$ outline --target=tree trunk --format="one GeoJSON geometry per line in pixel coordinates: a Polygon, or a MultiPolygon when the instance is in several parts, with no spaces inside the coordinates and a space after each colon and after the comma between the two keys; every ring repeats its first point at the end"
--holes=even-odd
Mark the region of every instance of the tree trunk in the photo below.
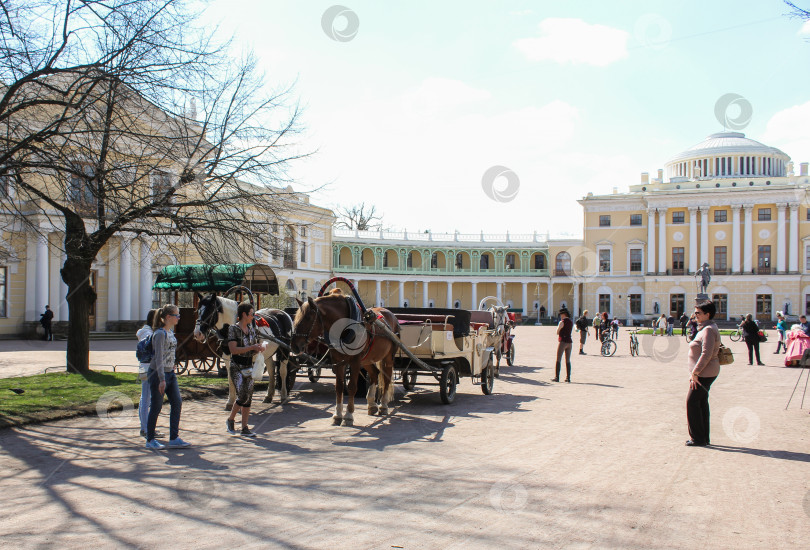
{"type": "Polygon", "coordinates": [[[68,287],[68,294],[67,299],[69,310],[69,320],[66,359],[67,363],[67,372],[85,374],[90,372],[89,363],[89,320],[90,306],[96,299],[96,293],[89,283],[91,273],[90,264],[69,257],[61,271],[62,277],[68,287]]]}

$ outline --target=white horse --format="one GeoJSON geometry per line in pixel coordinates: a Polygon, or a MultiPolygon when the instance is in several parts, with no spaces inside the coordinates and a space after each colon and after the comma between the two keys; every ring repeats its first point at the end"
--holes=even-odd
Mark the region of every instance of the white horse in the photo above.
{"type": "MultiPolygon", "coordinates": [[[[253,372],[254,380],[260,380],[264,372],[268,373],[269,379],[268,392],[264,399],[264,403],[271,403],[274,397],[276,383],[274,354],[278,353],[278,360],[281,382],[279,390],[281,403],[286,403],[289,399],[287,383],[289,352],[268,338],[285,341],[289,341],[292,328],[292,320],[284,311],[272,309],[263,309],[255,312],[258,321],[256,329],[258,335],[266,345],[265,350],[254,357],[253,372]]],[[[198,318],[193,335],[199,341],[205,341],[213,330],[221,342],[226,339],[229,326],[237,322],[236,315],[238,302],[227,298],[219,297],[212,293],[199,299],[198,318]]],[[[222,359],[228,372],[229,386],[229,395],[225,410],[231,410],[235,400],[235,388],[230,376],[231,354],[222,354],[222,359]]]]}
{"type": "Polygon", "coordinates": [[[499,368],[502,355],[503,339],[509,321],[507,307],[503,306],[493,306],[488,309],[493,317],[494,333],[496,337],[495,346],[495,351],[497,362],[496,369],[499,368]]]}

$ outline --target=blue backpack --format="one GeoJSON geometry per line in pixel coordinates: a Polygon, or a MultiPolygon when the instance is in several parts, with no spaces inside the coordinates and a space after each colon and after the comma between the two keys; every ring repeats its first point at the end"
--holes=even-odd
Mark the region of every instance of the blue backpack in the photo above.
{"type": "MultiPolygon", "coordinates": [[[[154,355],[154,350],[152,344],[152,339],[154,332],[147,337],[139,341],[136,348],[136,357],[140,363],[150,363],[154,355]]],[[[155,332],[158,330],[164,330],[159,328],[155,332]]]]}

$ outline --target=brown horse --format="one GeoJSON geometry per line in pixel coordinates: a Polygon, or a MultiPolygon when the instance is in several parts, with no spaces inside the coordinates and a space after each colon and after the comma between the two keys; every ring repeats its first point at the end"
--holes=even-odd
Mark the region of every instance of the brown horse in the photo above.
{"type": "MultiPolygon", "coordinates": [[[[371,380],[367,391],[368,414],[373,416],[378,410],[381,415],[388,414],[388,404],[393,398],[393,377],[394,355],[398,346],[371,323],[364,321],[355,324],[350,318],[350,308],[346,296],[337,287],[329,293],[314,300],[310,297],[306,302],[299,301],[299,309],[293,322],[291,349],[293,356],[305,350],[310,342],[318,340],[328,345],[336,378],[336,409],[333,419],[334,425],[353,426],[354,401],[360,369],[365,368],[371,380]],[[350,365],[350,379],[348,385],[348,402],[345,416],[343,412],[343,398],[346,364],[350,365]],[[378,382],[381,390],[379,410],[376,404],[378,382]]],[[[384,308],[370,308],[377,318],[382,319],[395,334],[399,335],[399,324],[394,314],[384,308]]]]}

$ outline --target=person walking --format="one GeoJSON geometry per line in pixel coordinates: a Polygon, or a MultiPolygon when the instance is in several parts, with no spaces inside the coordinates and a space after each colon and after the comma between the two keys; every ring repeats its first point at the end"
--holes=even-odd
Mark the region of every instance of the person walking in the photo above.
{"type": "Polygon", "coordinates": [[[698,323],[696,317],[693,312],[690,316],[688,324],[688,340],[686,341],[692,342],[697,335],[698,331],[698,323]]]}
{"type": "Polygon", "coordinates": [[[150,366],[148,380],[150,387],[150,402],[147,426],[147,438],[146,447],[155,450],[161,450],[167,446],[171,448],[183,448],[191,446],[179,437],[179,427],[182,405],[182,400],[174,368],[176,355],[177,341],[174,335],[174,329],[180,318],[179,310],[176,305],[166,304],[154,315],[152,342],[154,353],[150,366]],[[170,405],[170,440],[166,446],[155,440],[157,420],[162,408],[164,395],[168,398],[170,405]]]}
{"type": "Polygon", "coordinates": [[[596,338],[598,342],[600,339],[600,335],[601,317],[599,313],[597,311],[597,313],[593,319],[592,323],[595,335],[595,339],[596,338]]]}
{"type": "Polygon", "coordinates": [[[571,335],[573,327],[573,323],[567,309],[563,308],[559,310],[560,321],[557,328],[558,342],[555,367],[555,377],[551,380],[554,382],[559,382],[559,378],[561,367],[561,359],[563,354],[565,354],[566,368],[566,377],[565,382],[570,383],[571,369],[571,358],[572,342],[571,335]]]}
{"type": "Polygon", "coordinates": [[[690,439],[686,441],[686,446],[705,446],[710,445],[710,424],[709,391],[712,384],[720,373],[720,365],[718,356],[720,344],[720,337],[718,328],[713,319],[716,312],[716,307],[713,302],[708,301],[697,305],[694,310],[699,330],[697,336],[689,343],[688,360],[688,365],[690,372],[689,388],[686,401],[688,431],[690,439]]]}
{"type": "Polygon", "coordinates": [[[614,317],[610,324],[611,330],[611,336],[615,341],[618,337],[618,335],[620,324],[620,322],[617,317],[614,317]]]}
{"type": "Polygon", "coordinates": [[[760,342],[759,335],[759,327],[753,320],[752,314],[747,314],[742,325],[743,338],[748,348],[749,361],[749,365],[753,365],[753,356],[756,356],[757,365],[764,366],[764,364],[761,360],[759,346],[760,342]]]}
{"type": "Polygon", "coordinates": [[[230,374],[236,393],[236,401],[226,422],[226,432],[236,435],[235,424],[235,417],[241,410],[241,435],[247,437],[256,437],[255,433],[250,430],[248,423],[254,386],[253,371],[253,357],[258,353],[264,351],[264,344],[259,343],[254,324],[254,309],[252,304],[248,302],[241,302],[237,308],[237,323],[229,327],[227,342],[232,357],[231,362],[230,374]]]}
{"type": "Polygon", "coordinates": [[[581,316],[576,322],[576,327],[579,332],[580,336],[580,344],[579,355],[586,355],[586,352],[584,352],[584,343],[586,342],[588,334],[588,330],[590,323],[588,316],[589,312],[588,310],[584,310],[581,316]]]}
{"type": "Polygon", "coordinates": [[[777,323],[776,327],[778,334],[778,339],[777,348],[774,354],[779,354],[781,348],[785,349],[783,353],[786,353],[786,335],[787,325],[784,317],[781,311],[776,312],[777,319],[777,323]]]}
{"type": "Polygon", "coordinates": [[[49,305],[45,305],[45,312],[41,314],[41,318],[40,322],[43,327],[44,331],[44,340],[49,341],[53,341],[52,326],[52,321],[54,314],[49,305]]]}
{"type": "Polygon", "coordinates": [[[690,319],[686,314],[687,313],[683,312],[679,320],[681,325],[681,336],[686,336],[687,325],[690,319]]]}
{"type": "Polygon", "coordinates": [[[666,335],[669,336],[674,336],[673,332],[674,330],[675,318],[671,313],[668,318],[667,316],[666,323],[666,335]]]}
{"type": "MultiPolygon", "coordinates": [[[[658,330],[659,328],[660,330],[661,336],[664,336],[666,330],[667,322],[665,314],[662,313],[658,319],[656,325],[658,330]]],[[[653,332],[655,336],[656,331],[655,326],[653,332]]]]}
{"type": "MultiPolygon", "coordinates": [[[[150,362],[139,363],[139,380],[141,380],[141,394],[139,402],[138,411],[140,423],[140,436],[147,438],[148,415],[150,399],[150,387],[148,377],[150,366],[150,362]]],[[[154,317],[158,310],[152,308],[147,314],[145,324],[135,333],[139,343],[153,334],[152,324],[154,323],[154,317]]],[[[156,437],[163,437],[161,433],[156,431],[156,437]]]]}

